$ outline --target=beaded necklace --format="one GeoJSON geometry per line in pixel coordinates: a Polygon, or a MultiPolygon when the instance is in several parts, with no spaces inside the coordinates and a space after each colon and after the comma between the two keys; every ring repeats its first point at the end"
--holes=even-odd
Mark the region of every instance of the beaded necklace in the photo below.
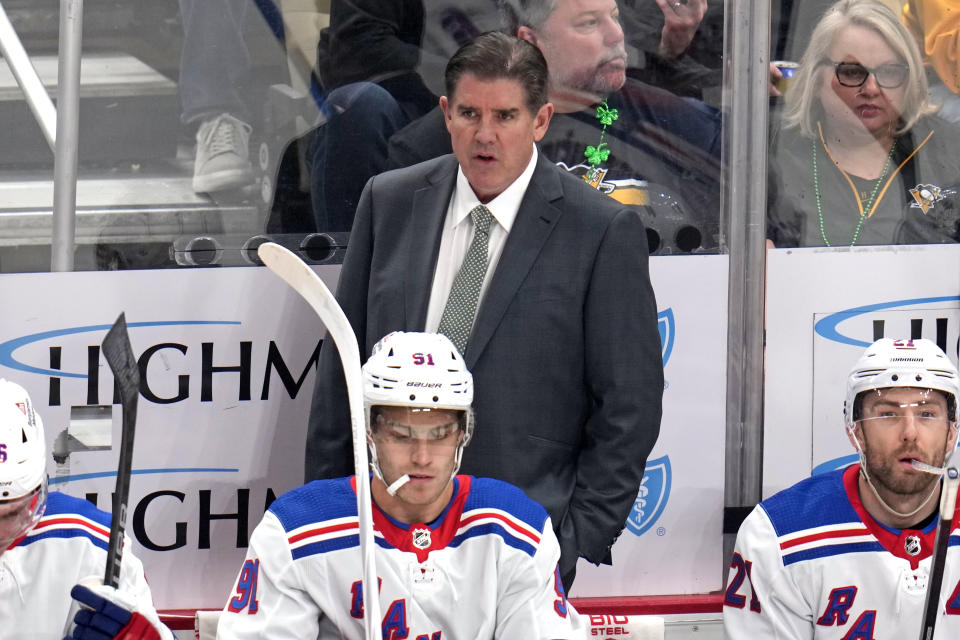
{"type": "MultiPolygon", "coordinates": [[[[873,214],[875,205],[874,201],[878,190],[889,168],[891,158],[896,147],[896,140],[894,140],[883,167],[881,175],[877,180],[865,208],[861,207],[858,217],[858,221],[851,240],[849,246],[854,246],[858,238],[865,220],[873,214]]],[[[820,234],[822,239],[827,247],[833,246],[826,236],[822,209],[818,175],[816,140],[812,140],[813,175],[820,234]]]]}

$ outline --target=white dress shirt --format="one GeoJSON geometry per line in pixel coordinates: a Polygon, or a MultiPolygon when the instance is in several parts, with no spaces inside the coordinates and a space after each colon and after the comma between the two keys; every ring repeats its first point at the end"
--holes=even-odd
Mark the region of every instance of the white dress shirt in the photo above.
{"type": "MultiPolygon", "coordinates": [[[[425,332],[437,332],[452,285],[474,236],[474,226],[469,212],[480,203],[462,170],[458,168],[457,182],[449,204],[444,224],[427,313],[425,327],[425,332]]],[[[538,152],[534,144],[530,161],[519,177],[499,195],[486,204],[492,215],[489,233],[488,256],[488,265],[481,288],[477,309],[478,313],[524,195],[528,187],[537,162],[538,152]]]]}

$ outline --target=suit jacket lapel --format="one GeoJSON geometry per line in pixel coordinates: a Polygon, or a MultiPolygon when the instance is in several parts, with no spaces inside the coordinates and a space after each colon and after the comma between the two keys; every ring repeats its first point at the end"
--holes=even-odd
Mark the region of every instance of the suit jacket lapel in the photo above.
{"type": "MultiPolygon", "coordinates": [[[[438,258],[439,247],[447,210],[456,180],[458,164],[451,155],[449,162],[444,162],[425,175],[427,186],[417,190],[412,200],[410,216],[410,228],[406,230],[409,238],[409,246],[404,290],[406,330],[417,331],[424,330],[431,288],[438,258]]],[[[391,238],[380,240],[390,242],[391,238]]]]}
{"type": "Polygon", "coordinates": [[[508,307],[531,268],[562,214],[562,210],[553,203],[562,197],[562,188],[556,167],[540,153],[537,166],[522,201],[492,279],[481,303],[475,326],[467,347],[465,362],[468,368],[474,365],[495,331],[508,307]]]}

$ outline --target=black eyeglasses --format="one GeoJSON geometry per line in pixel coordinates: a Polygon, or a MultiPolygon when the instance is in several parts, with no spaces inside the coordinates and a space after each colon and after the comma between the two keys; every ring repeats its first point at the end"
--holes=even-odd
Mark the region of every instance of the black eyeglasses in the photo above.
{"type": "Polygon", "coordinates": [[[904,84],[909,74],[909,67],[904,64],[894,63],[882,65],[874,68],[868,68],[859,63],[853,62],[832,62],[838,82],[843,86],[850,87],[860,87],[865,83],[869,75],[873,74],[878,86],[887,89],[897,88],[904,84]]]}

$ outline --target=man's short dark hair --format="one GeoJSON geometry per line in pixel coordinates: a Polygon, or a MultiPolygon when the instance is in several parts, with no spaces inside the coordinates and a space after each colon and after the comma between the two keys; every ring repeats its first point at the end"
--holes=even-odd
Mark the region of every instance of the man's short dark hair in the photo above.
{"type": "Polygon", "coordinates": [[[537,47],[516,37],[499,32],[488,32],[478,36],[458,50],[447,63],[445,74],[445,83],[447,98],[452,101],[461,77],[469,73],[484,81],[491,81],[505,79],[518,81],[525,91],[527,108],[534,114],[548,101],[548,76],[546,59],[537,47]]]}

